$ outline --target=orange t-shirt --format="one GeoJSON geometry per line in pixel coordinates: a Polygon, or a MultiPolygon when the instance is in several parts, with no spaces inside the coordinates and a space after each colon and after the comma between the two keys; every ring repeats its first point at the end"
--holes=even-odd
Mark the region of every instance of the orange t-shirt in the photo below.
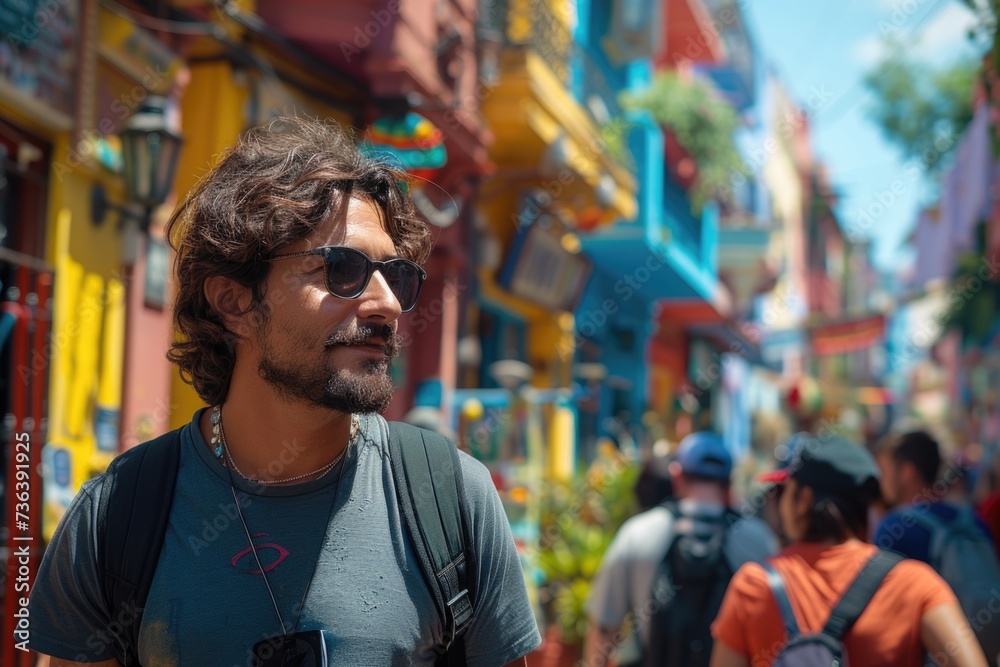
{"type": "MultiPolygon", "coordinates": [[[[951,589],[926,563],[906,559],[892,569],[844,641],[852,667],[893,665],[921,667],[924,649],[920,638],[920,620],[925,612],[940,604],[958,602],[951,589]]],[[[782,576],[801,634],[819,632],[828,620],[831,610],[864,565],[877,551],[875,546],[856,541],[833,546],[801,543],[789,546],[769,561],[782,576]]],[[[758,563],[748,563],[739,569],[730,583],[712,630],[713,637],[749,659],[751,667],[769,666],[786,643],[782,619],[764,570],[758,563]]]]}

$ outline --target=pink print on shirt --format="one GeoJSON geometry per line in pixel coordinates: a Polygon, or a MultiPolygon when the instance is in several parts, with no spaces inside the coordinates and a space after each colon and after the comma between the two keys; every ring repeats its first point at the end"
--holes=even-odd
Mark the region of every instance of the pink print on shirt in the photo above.
{"type": "MultiPolygon", "coordinates": [[[[264,572],[269,572],[279,565],[289,554],[289,551],[280,545],[273,542],[268,542],[255,545],[258,556],[264,566],[264,572]],[[264,564],[266,560],[264,553],[265,550],[270,550],[277,553],[277,557],[269,564],[264,564]]],[[[236,567],[239,560],[248,555],[253,559],[252,549],[248,546],[232,557],[231,562],[232,566],[236,567]]],[[[259,533],[252,536],[252,539],[263,537],[267,537],[269,533],[259,533]]],[[[262,574],[260,569],[251,569],[248,573],[258,575],[262,574]]]]}

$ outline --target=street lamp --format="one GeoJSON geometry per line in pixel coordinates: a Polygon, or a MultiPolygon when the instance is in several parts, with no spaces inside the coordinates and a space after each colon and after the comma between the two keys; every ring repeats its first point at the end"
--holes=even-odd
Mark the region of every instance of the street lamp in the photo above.
{"type": "MultiPolygon", "coordinates": [[[[172,189],[183,138],[171,131],[167,118],[168,100],[161,96],[148,96],[139,110],[129,119],[120,135],[124,162],[123,173],[127,202],[141,206],[145,210],[139,222],[143,231],[148,231],[153,209],[164,203],[172,189]]],[[[135,215],[124,207],[111,203],[101,185],[95,185],[92,194],[92,219],[95,224],[100,224],[109,209],[118,211],[124,221],[128,218],[135,219],[135,215]]]]}
{"type": "Polygon", "coordinates": [[[504,388],[516,395],[522,387],[530,383],[534,375],[534,370],[530,365],[522,361],[514,359],[504,359],[491,363],[488,369],[489,374],[504,388]]]}
{"type": "Polygon", "coordinates": [[[162,96],[149,96],[139,111],[130,118],[121,134],[127,195],[130,201],[142,204],[149,210],[163,203],[171,191],[183,139],[169,130],[166,115],[168,101],[162,96]]]}

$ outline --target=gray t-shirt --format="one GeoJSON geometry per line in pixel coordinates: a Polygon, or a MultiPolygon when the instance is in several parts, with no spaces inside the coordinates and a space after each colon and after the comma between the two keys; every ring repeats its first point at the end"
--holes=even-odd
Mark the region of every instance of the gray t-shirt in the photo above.
{"type": "MultiPolygon", "coordinates": [[[[627,520],[616,535],[604,556],[601,566],[592,588],[588,609],[592,622],[599,627],[607,629],[618,629],[630,613],[634,615],[639,642],[644,645],[649,635],[649,613],[642,613],[649,608],[654,576],[674,537],[674,515],[664,507],[656,507],[627,520]]],[[[770,528],[761,520],[754,518],[745,518],[737,521],[729,530],[724,550],[733,573],[743,564],[750,561],[759,562],[777,553],[778,543],[770,528]]],[[[724,506],[683,500],[680,504],[684,515],[722,515],[724,506]]],[[[634,644],[623,648],[630,651],[636,651],[634,644]]]]}
{"type": "MultiPolygon", "coordinates": [[[[432,665],[443,630],[411,541],[400,518],[388,452],[388,426],[379,415],[362,416],[358,445],[328,474],[315,481],[283,487],[263,487],[232,477],[257,552],[289,632],[301,608],[296,630],[325,629],[330,664],[371,665],[432,665]]],[[[235,507],[229,472],[212,456],[197,426],[200,411],[181,433],[182,461],[164,545],[142,620],[138,652],[145,667],[168,665],[245,666],[251,664],[251,646],[281,633],[279,622],[235,507]]],[[[45,654],[86,663],[114,657],[107,628],[113,621],[103,603],[96,554],[96,502],[103,477],[86,483],[66,513],[44,557],[30,598],[31,648],[45,654]]],[[[462,466],[470,512],[477,595],[474,619],[465,637],[468,665],[503,665],[526,654],[541,643],[510,528],[487,469],[463,453],[462,466]]]]}

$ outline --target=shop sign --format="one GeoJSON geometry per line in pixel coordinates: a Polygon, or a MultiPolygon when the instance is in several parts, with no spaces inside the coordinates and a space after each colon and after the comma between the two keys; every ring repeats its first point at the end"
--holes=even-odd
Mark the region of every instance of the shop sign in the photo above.
{"type": "MultiPolygon", "coordinates": [[[[514,242],[500,276],[499,284],[513,294],[551,310],[575,311],[593,269],[593,264],[585,255],[570,252],[564,247],[563,238],[566,232],[558,221],[547,213],[541,213],[531,223],[522,226],[514,242]]],[[[523,200],[528,203],[531,198],[527,197],[523,200]]]]}
{"type": "Polygon", "coordinates": [[[885,317],[880,314],[860,319],[815,327],[810,330],[810,335],[813,351],[818,355],[828,355],[848,353],[865,350],[877,344],[885,336],[885,317]]]}

